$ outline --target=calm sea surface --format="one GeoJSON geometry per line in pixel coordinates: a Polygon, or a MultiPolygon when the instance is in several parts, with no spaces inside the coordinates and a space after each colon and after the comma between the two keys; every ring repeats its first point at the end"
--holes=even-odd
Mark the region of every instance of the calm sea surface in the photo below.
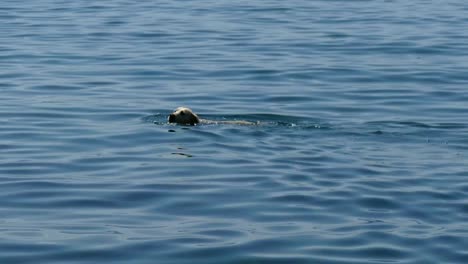
{"type": "Polygon", "coordinates": [[[175,264],[346,263],[468,263],[468,2],[462,0],[288,1],[128,1],[2,0],[0,17],[0,263],[171,263],[175,264]],[[260,121],[256,126],[210,124],[191,127],[167,124],[167,115],[178,106],[187,106],[206,119],[260,121]]]}

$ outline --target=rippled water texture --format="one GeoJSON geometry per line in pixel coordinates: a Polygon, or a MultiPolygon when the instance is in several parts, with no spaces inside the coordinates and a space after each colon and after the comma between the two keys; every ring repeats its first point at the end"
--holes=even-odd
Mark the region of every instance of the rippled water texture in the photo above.
{"type": "Polygon", "coordinates": [[[0,8],[0,263],[228,263],[233,264],[282,263],[468,263],[468,121],[468,5],[466,1],[381,1],[123,1],[2,1],[0,8]],[[258,125],[208,124],[190,127],[167,124],[166,116],[179,105],[189,106],[205,119],[258,121],[258,125]]]}

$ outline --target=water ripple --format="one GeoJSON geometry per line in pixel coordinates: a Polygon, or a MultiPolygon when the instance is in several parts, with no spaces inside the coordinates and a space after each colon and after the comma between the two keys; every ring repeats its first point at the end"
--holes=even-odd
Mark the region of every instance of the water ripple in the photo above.
{"type": "Polygon", "coordinates": [[[110,1],[101,3],[40,0],[36,1],[3,1],[0,10],[2,37],[0,41],[0,199],[1,224],[0,263],[8,263],[114,263],[276,263],[465,263],[468,256],[466,160],[467,156],[467,33],[466,4],[461,1],[445,1],[443,5],[429,5],[423,1],[242,1],[157,1],[110,1]],[[222,123],[191,126],[168,124],[167,116],[176,106],[189,106],[204,118],[215,121],[240,120],[259,122],[251,127],[222,123]]]}

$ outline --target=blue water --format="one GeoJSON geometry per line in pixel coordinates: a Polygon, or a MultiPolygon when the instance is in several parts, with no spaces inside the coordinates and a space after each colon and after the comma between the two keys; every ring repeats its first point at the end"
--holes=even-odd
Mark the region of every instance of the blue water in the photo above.
{"type": "Polygon", "coordinates": [[[0,20],[0,263],[228,263],[232,264],[291,263],[468,263],[468,2],[460,0],[292,1],[93,1],[13,0],[1,2],[0,20]],[[178,106],[188,106],[205,119],[260,121],[256,126],[209,124],[191,127],[167,124],[167,115],[178,106]]]}

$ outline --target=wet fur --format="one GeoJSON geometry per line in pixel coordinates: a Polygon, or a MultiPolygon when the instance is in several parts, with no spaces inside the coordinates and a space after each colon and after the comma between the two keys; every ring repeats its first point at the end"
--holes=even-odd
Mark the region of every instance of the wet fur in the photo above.
{"type": "Polygon", "coordinates": [[[202,119],[189,108],[185,107],[179,107],[168,116],[168,123],[175,123],[183,125],[194,125],[202,123],[203,124],[226,124],[247,125],[256,125],[257,123],[246,121],[239,120],[225,121],[221,121],[202,119]]]}

